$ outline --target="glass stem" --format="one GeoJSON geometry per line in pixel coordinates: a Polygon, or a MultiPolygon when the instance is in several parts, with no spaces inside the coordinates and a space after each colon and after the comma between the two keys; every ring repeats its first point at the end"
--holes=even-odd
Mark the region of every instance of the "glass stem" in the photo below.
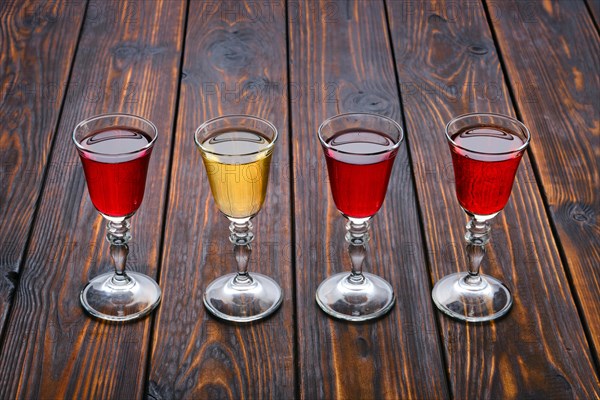
{"type": "Polygon", "coordinates": [[[106,238],[110,245],[110,253],[113,261],[115,272],[110,283],[115,286],[123,286],[131,283],[131,278],[126,274],[125,270],[128,253],[129,252],[128,243],[131,238],[129,231],[130,229],[130,224],[127,218],[122,219],[108,220],[106,238]]]}
{"type": "Polygon", "coordinates": [[[481,220],[476,217],[472,217],[466,227],[467,231],[465,235],[467,256],[468,258],[468,274],[465,278],[465,284],[476,286],[482,284],[482,279],[479,272],[481,264],[486,252],[485,245],[490,241],[490,225],[488,220],[481,220]]]}
{"type": "Polygon", "coordinates": [[[238,271],[233,281],[233,285],[249,285],[253,283],[253,280],[248,273],[248,265],[251,253],[251,247],[250,243],[254,240],[254,235],[252,231],[252,224],[249,219],[230,219],[231,223],[229,228],[231,233],[229,239],[234,245],[234,253],[238,267],[238,271]]]}
{"type": "Polygon", "coordinates": [[[363,219],[349,218],[349,221],[346,225],[346,233],[345,238],[348,243],[348,252],[350,256],[352,267],[351,275],[348,277],[348,281],[353,284],[360,284],[364,283],[366,279],[362,272],[363,265],[366,257],[366,246],[370,238],[369,232],[370,226],[369,222],[370,218],[363,219]]]}

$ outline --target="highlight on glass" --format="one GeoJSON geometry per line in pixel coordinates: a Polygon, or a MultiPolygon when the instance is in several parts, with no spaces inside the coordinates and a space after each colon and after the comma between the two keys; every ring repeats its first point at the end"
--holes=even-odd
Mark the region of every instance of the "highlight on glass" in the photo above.
{"type": "Polygon", "coordinates": [[[230,222],[230,241],[234,246],[234,253],[238,268],[237,272],[221,276],[209,284],[204,293],[203,301],[206,307],[212,314],[222,319],[237,322],[247,322],[261,319],[273,313],[281,304],[283,296],[280,286],[271,278],[261,274],[248,272],[248,266],[251,250],[251,244],[254,239],[251,220],[261,209],[265,200],[272,154],[278,134],[274,125],[263,119],[246,115],[230,115],[212,119],[202,124],[195,132],[195,142],[200,150],[214,200],[218,208],[230,222]]]}
{"type": "Polygon", "coordinates": [[[161,296],[160,287],[153,279],[139,272],[126,271],[127,258],[129,250],[128,243],[131,239],[129,220],[140,207],[144,195],[148,166],[152,151],[158,135],[157,129],[152,122],[137,116],[125,114],[105,114],[89,118],[79,123],[74,129],[72,138],[76,146],[82,163],[90,197],[94,206],[107,222],[107,231],[106,238],[110,245],[110,253],[114,267],[114,272],[105,273],[92,279],[81,292],[80,301],[85,310],[97,318],[113,321],[124,321],[138,319],[151,312],[159,303],[161,296]]]}
{"type": "Polygon", "coordinates": [[[530,142],[530,133],[526,126],[516,119],[502,115],[487,113],[475,113],[460,116],[451,120],[447,125],[445,131],[453,162],[457,198],[460,205],[470,218],[465,236],[469,271],[447,275],[437,282],[432,291],[432,297],[437,307],[446,314],[456,319],[473,322],[489,321],[500,317],[508,312],[513,302],[512,296],[508,288],[497,279],[487,275],[480,274],[480,267],[485,255],[485,247],[490,239],[490,222],[507,204],[520,161],[530,142]]]}
{"type": "Polygon", "coordinates": [[[380,209],[384,201],[395,158],[403,136],[403,131],[399,124],[391,119],[383,116],[365,113],[348,113],[338,115],[324,121],[318,129],[318,134],[326,160],[331,190],[336,207],[347,220],[345,238],[351,263],[351,272],[336,273],[321,283],[316,292],[316,301],[323,311],[336,318],[352,321],[364,321],[382,316],[392,308],[395,302],[393,287],[384,279],[371,273],[362,272],[366,256],[366,247],[370,238],[369,231],[372,218],[380,209]]]}

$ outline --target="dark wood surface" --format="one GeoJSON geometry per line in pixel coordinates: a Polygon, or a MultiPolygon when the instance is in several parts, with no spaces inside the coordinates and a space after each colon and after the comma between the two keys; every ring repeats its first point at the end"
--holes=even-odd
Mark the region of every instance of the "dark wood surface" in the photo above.
{"type": "MultiPolygon", "coordinates": [[[[190,2],[185,47],[168,206],[161,274],[164,299],[157,313],[152,345],[152,358],[148,386],[148,395],[159,399],[182,398],[206,399],[239,398],[259,399],[263,398],[286,399],[295,397],[294,319],[291,248],[291,211],[289,177],[286,38],[284,14],[275,14],[272,20],[252,19],[244,14],[233,13],[220,15],[203,2],[190,2]],[[229,236],[229,222],[215,207],[199,152],[193,140],[195,130],[205,120],[225,114],[251,114],[270,120],[279,128],[279,136],[273,156],[268,195],[262,210],[254,220],[255,241],[249,269],[273,277],[281,286],[284,293],[283,307],[265,322],[240,325],[225,323],[209,316],[202,303],[203,288],[217,276],[237,271],[229,236]],[[267,85],[280,90],[269,95],[267,85]]],[[[236,5],[240,7],[252,7],[253,1],[236,5]]]]}
{"type": "MultiPolygon", "coordinates": [[[[69,82],[69,91],[58,128],[56,141],[51,157],[48,174],[30,240],[30,244],[13,300],[0,355],[0,397],[5,398],[120,398],[141,397],[144,390],[151,323],[150,318],[131,324],[108,324],[87,317],[79,304],[78,293],[89,279],[110,268],[104,223],[89,199],[82,170],[71,137],[73,128],[83,118],[101,112],[121,111],[138,114],[156,122],[161,137],[153,152],[144,202],[132,224],[133,239],[130,245],[130,266],[135,269],[156,277],[159,258],[163,210],[165,205],[172,130],[178,86],[171,74],[178,74],[185,10],[184,3],[147,1],[143,2],[123,2],[118,9],[101,8],[88,10],[69,82]],[[78,85],[87,85],[83,91],[76,90],[78,85]],[[97,11],[96,18],[89,11],[97,11]]],[[[34,135],[45,135],[42,130],[34,135]]]]}
{"type": "MultiPolygon", "coordinates": [[[[563,254],[563,264],[570,275],[575,300],[579,302],[584,326],[588,327],[596,358],[600,349],[600,270],[598,262],[600,258],[600,216],[597,211],[600,207],[600,164],[599,143],[600,135],[599,94],[597,89],[600,85],[600,42],[591,17],[585,15],[585,5],[578,2],[559,2],[546,6],[537,3],[530,5],[533,18],[526,26],[524,22],[510,23],[499,18],[494,24],[505,59],[506,69],[522,121],[536,134],[531,148],[544,196],[547,200],[549,215],[557,233],[556,239],[563,254]]],[[[501,11],[518,3],[508,1],[502,4],[501,11]]]]}
{"type": "MultiPolygon", "coordinates": [[[[307,399],[330,398],[448,398],[448,392],[435,321],[417,211],[407,150],[405,143],[398,153],[388,193],[388,200],[374,219],[366,270],[382,276],[392,284],[400,298],[390,314],[375,323],[355,324],[341,323],[327,316],[315,305],[315,291],[321,281],[330,275],[349,270],[349,262],[346,250],[344,219],[336,209],[331,196],[324,158],[317,136],[317,130],[322,120],[343,112],[364,111],[387,115],[401,121],[398,90],[386,27],[384,3],[360,2],[336,3],[338,13],[330,20],[310,12],[313,3],[307,2],[298,10],[300,18],[290,25],[290,82],[298,83],[304,95],[291,103],[293,150],[296,250],[296,289],[300,398],[307,399]]],[[[324,11],[331,3],[323,1],[315,6],[324,11]]]]}
{"type": "MultiPolygon", "coordinates": [[[[455,398],[505,398],[517,393],[523,396],[542,397],[565,391],[578,398],[591,398],[598,395],[597,379],[584,332],[578,317],[563,325],[560,316],[578,316],[565,274],[528,156],[523,158],[509,203],[501,214],[493,221],[492,238],[482,270],[506,282],[517,300],[509,316],[495,323],[491,332],[489,325],[457,323],[438,314],[448,364],[451,388],[455,398]],[[528,368],[522,368],[522,359],[507,354],[526,355],[528,368]],[[574,355],[570,349],[574,348],[586,349],[574,355]],[[538,295],[544,291],[551,293],[551,297],[538,295]]],[[[471,7],[468,19],[451,15],[449,11],[454,2],[422,2],[410,17],[403,19],[402,3],[390,2],[390,28],[394,42],[399,82],[416,90],[405,90],[402,95],[420,204],[424,204],[423,221],[431,264],[432,283],[445,275],[465,268],[466,255],[460,245],[466,219],[463,211],[457,206],[451,176],[430,173],[444,170],[451,162],[441,127],[453,116],[469,112],[493,112],[515,115],[483,7],[471,7]],[[456,254],[449,258],[443,251],[444,246],[452,246],[456,254]],[[440,13],[433,15],[428,11],[437,9],[440,13]]],[[[503,3],[493,20],[498,21],[514,17],[509,14],[510,8],[503,3]]],[[[536,138],[549,134],[547,128],[533,131],[532,147],[536,147],[536,138]]],[[[525,26],[509,22],[510,28],[517,37],[525,26]]],[[[532,53],[522,52],[513,56],[517,59],[526,53],[528,60],[532,53]]]]}
{"type": "Polygon", "coordinates": [[[20,276],[19,271],[25,257],[40,192],[42,188],[60,113],[66,93],[68,78],[83,19],[85,4],[72,5],[58,4],[36,14],[31,13],[38,3],[34,1],[4,3],[0,8],[0,51],[2,74],[0,80],[0,125],[2,129],[0,141],[0,229],[3,233],[0,242],[0,335],[4,329],[11,302],[20,276]],[[72,18],[56,18],[65,14],[68,10],[72,12],[72,18]]]}
{"type": "Polygon", "coordinates": [[[600,297],[599,163],[600,117],[598,2],[594,0],[376,1],[129,1],[123,2],[53,2],[9,1],[0,3],[0,232],[0,398],[378,399],[506,398],[599,399],[600,297]],[[143,205],[133,219],[129,267],[157,278],[163,290],[163,300],[156,313],[136,323],[108,324],[89,318],[79,306],[78,292],[90,278],[111,268],[103,223],[91,203],[70,134],[77,122],[93,114],[116,111],[136,113],[158,124],[160,138],[153,153],[143,205]],[[460,113],[489,110],[519,117],[532,131],[531,147],[521,163],[508,207],[495,219],[483,271],[504,280],[515,295],[515,306],[505,318],[488,324],[461,324],[439,313],[429,297],[433,283],[446,274],[465,269],[463,238],[466,219],[455,198],[451,161],[443,133],[445,122],[460,113]],[[349,268],[343,238],[344,222],[333,204],[316,129],[325,118],[347,111],[375,112],[401,121],[407,135],[397,159],[384,206],[374,221],[366,270],[390,280],[399,299],[389,315],[371,323],[355,324],[329,319],[314,303],[315,289],[326,276],[349,268]],[[247,325],[226,324],[210,316],[202,304],[202,291],[211,279],[235,269],[226,220],[216,210],[193,138],[195,128],[210,117],[245,112],[271,120],[279,131],[265,206],[255,220],[256,239],[249,269],[272,276],[284,289],[284,306],[268,320],[247,325]]]}
{"type": "Polygon", "coordinates": [[[598,24],[600,23],[600,0],[586,0],[587,4],[596,23],[596,27],[598,28],[598,24]]]}

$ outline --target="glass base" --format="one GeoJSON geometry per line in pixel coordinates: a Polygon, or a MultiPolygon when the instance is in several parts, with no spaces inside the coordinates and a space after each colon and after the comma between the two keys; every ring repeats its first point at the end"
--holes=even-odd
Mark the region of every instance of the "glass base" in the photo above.
{"type": "Polygon", "coordinates": [[[102,274],[92,279],[80,293],[80,300],[83,307],[89,314],[100,319],[111,321],[128,321],[138,319],[148,314],[156,308],[161,298],[161,289],[153,279],[143,274],[129,271],[125,274],[130,278],[128,282],[115,282],[113,272],[102,274]]]}
{"type": "Polygon", "coordinates": [[[238,275],[234,273],[222,276],[212,281],[206,289],[203,298],[205,306],[213,315],[224,320],[236,322],[248,322],[258,320],[266,317],[276,311],[283,301],[283,294],[279,285],[272,279],[264,275],[256,273],[249,274],[252,280],[251,283],[245,284],[234,283],[234,279],[238,275]]]}
{"type": "Polygon", "coordinates": [[[384,279],[369,273],[363,273],[365,280],[361,283],[352,283],[350,279],[352,275],[347,272],[334,275],[323,281],[319,286],[316,293],[316,301],[323,311],[336,318],[349,321],[365,321],[380,317],[385,314],[392,308],[395,303],[395,297],[392,286],[384,279]]]}
{"type": "Polygon", "coordinates": [[[444,277],[436,283],[432,291],[432,297],[437,307],[443,312],[449,316],[461,320],[471,322],[482,322],[496,319],[506,314],[511,308],[513,300],[509,289],[500,281],[490,276],[484,275],[480,275],[482,281],[477,285],[471,285],[464,282],[469,273],[463,272],[448,275],[444,277]]]}

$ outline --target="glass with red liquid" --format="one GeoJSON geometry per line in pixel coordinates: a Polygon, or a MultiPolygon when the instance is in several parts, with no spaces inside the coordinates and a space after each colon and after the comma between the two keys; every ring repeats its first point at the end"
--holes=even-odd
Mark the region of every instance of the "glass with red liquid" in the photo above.
{"type": "Polygon", "coordinates": [[[319,127],[318,134],[326,160],[331,190],[336,207],[348,221],[346,225],[346,239],[352,267],[352,271],[333,275],[321,283],[317,290],[316,301],[325,312],[334,317],[351,321],[364,321],[382,316],[390,310],[395,302],[394,292],[390,284],[381,277],[362,271],[365,259],[371,219],[380,209],[384,201],[394,161],[403,136],[403,131],[399,124],[389,118],[377,115],[364,113],[350,113],[336,116],[327,120],[319,127]]]}
{"type": "Polygon", "coordinates": [[[151,122],[137,116],[125,114],[106,114],[89,118],[79,123],[74,130],[73,139],[81,159],[91,200],[94,206],[107,221],[107,240],[110,244],[110,251],[114,266],[114,271],[100,275],[92,279],[81,292],[80,299],[85,310],[97,318],[114,321],[123,321],[137,319],[149,313],[158,305],[161,295],[160,287],[153,279],[141,273],[125,271],[128,250],[130,219],[139,208],[143,198],[149,162],[154,144],[157,138],[157,129],[151,122]]]}
{"type": "Polygon", "coordinates": [[[432,292],[433,299],[438,308],[449,316],[465,321],[476,322],[493,320],[507,313],[512,305],[512,297],[508,288],[496,278],[478,273],[485,254],[485,246],[490,238],[490,220],[504,208],[509,198],[518,166],[530,140],[530,132],[520,121],[504,115],[479,113],[460,116],[450,121],[445,130],[453,161],[457,199],[470,218],[465,236],[468,259],[468,272],[457,273],[446,276],[437,282],[432,292]]]}

